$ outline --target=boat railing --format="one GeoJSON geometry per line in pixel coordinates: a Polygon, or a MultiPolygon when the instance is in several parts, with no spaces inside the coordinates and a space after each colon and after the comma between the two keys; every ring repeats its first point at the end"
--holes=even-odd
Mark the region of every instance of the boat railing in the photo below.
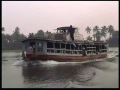
{"type": "Polygon", "coordinates": [[[51,48],[47,48],[47,52],[50,53],[58,53],[71,54],[82,54],[82,50],[75,50],[63,49],[57,49],[51,48]]]}
{"type": "Polygon", "coordinates": [[[65,49],[60,49],[50,48],[46,48],[49,50],[63,50],[74,51],[83,51],[81,50],[77,50],[73,49],[75,50],[65,49]]]}

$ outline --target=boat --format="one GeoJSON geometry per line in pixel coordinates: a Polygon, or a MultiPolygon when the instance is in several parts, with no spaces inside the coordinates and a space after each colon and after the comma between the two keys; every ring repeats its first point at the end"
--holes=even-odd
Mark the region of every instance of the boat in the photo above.
{"type": "Polygon", "coordinates": [[[104,41],[90,41],[84,40],[83,35],[81,34],[79,34],[79,29],[76,27],[67,26],[65,27],[58,27],[56,30],[55,28],[56,32],[50,39],[47,35],[43,35],[45,36],[41,38],[39,37],[31,37],[21,41],[22,43],[22,54],[23,60],[29,60],[27,61],[34,60],[42,60],[40,61],[52,60],[60,62],[75,62],[90,61],[98,59],[106,58],[107,57],[108,49],[108,43],[104,41]],[[73,37],[75,38],[72,38],[70,29],[71,27],[73,31],[73,37]],[[33,50],[35,51],[33,52],[28,52],[28,48],[33,50]],[[34,48],[32,49],[32,46],[34,46],[34,48]]]}

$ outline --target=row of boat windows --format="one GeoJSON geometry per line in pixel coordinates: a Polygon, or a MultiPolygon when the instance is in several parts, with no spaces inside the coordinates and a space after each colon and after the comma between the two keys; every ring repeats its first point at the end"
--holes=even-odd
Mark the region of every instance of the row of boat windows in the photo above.
{"type": "MultiPolygon", "coordinates": [[[[47,49],[47,52],[50,53],[60,53],[73,54],[82,54],[82,50],[80,51],[76,51],[64,50],[57,50],[47,49]]],[[[87,51],[86,49],[87,53],[87,54],[94,53],[96,53],[96,51],[87,51]]],[[[102,50],[98,53],[102,53],[107,52],[107,50],[102,50]]]]}
{"type": "Polygon", "coordinates": [[[107,46],[106,48],[104,44],[98,45],[75,45],[71,43],[72,44],[59,43],[57,43],[47,42],[47,48],[54,48],[58,49],[62,49],[66,48],[64,49],[77,50],[82,50],[83,46],[86,50],[96,50],[96,48],[101,49],[107,49],[107,46]]]}

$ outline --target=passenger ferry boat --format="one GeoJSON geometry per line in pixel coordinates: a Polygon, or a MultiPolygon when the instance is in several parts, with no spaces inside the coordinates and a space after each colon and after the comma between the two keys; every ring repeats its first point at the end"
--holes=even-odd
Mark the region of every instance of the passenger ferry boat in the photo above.
{"type": "Polygon", "coordinates": [[[71,27],[60,27],[56,29],[57,31],[51,39],[50,38],[48,39],[47,35],[43,37],[45,38],[34,37],[28,38],[22,41],[22,48],[23,54],[22,52],[23,60],[43,60],[41,61],[49,60],[53,60],[63,62],[78,62],[92,60],[98,59],[105,58],[107,57],[108,45],[108,43],[103,41],[88,41],[84,40],[82,35],[78,33],[78,28],[74,27],[72,27],[74,31],[74,42],[71,38],[71,34],[70,36],[69,29],[71,27]],[[28,47],[35,46],[34,47],[34,52],[28,51],[28,48],[31,49],[33,49],[28,47]]]}

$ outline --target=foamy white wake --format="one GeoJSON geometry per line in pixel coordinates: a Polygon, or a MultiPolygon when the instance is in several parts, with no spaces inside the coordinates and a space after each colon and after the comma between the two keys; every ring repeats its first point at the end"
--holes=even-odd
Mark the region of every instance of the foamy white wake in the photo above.
{"type": "Polygon", "coordinates": [[[40,61],[41,64],[49,65],[53,65],[64,64],[78,64],[82,63],[80,64],[85,63],[94,62],[98,61],[102,61],[106,59],[107,58],[103,59],[100,59],[90,60],[79,62],[60,62],[52,60],[44,61],[40,61]]]}
{"type": "Polygon", "coordinates": [[[42,64],[48,66],[54,66],[58,65],[69,64],[73,65],[78,64],[89,63],[90,62],[101,61],[105,59],[95,59],[97,60],[92,60],[94,61],[90,60],[81,62],[60,62],[52,60],[44,61],[34,62],[36,61],[29,61],[29,62],[22,60],[17,61],[11,65],[18,66],[28,66],[28,64],[34,65],[38,65],[42,64]]]}
{"type": "Polygon", "coordinates": [[[13,65],[18,66],[22,66],[23,64],[23,60],[19,60],[21,61],[18,61],[12,64],[13,65]]]}

